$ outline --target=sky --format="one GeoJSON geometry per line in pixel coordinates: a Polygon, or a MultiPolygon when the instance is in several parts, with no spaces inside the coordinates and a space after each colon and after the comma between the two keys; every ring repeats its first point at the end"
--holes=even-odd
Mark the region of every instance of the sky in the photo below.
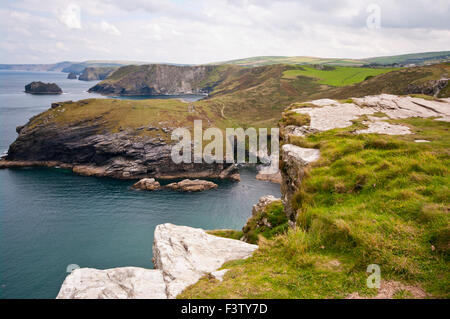
{"type": "Polygon", "coordinates": [[[348,58],[359,58],[419,52],[450,50],[450,0],[414,0],[404,1],[382,0],[378,1],[354,0],[333,1],[329,0],[120,0],[80,0],[76,1],[48,0],[0,0],[0,63],[53,63],[61,61],[118,60],[196,64],[222,61],[255,56],[304,56],[348,58]]]}

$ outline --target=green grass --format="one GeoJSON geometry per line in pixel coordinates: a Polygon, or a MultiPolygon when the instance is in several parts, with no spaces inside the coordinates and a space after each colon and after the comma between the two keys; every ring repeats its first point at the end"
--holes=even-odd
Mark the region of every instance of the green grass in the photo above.
{"type": "Polygon", "coordinates": [[[302,56],[262,56],[239,59],[210,64],[229,64],[250,67],[278,64],[284,64],[305,65],[318,64],[340,66],[362,66],[369,63],[388,64],[399,63],[404,64],[415,63],[420,65],[424,63],[439,63],[449,59],[450,55],[450,51],[442,51],[440,52],[430,52],[409,54],[393,56],[386,56],[363,59],[330,58],[326,58],[302,56]]]}
{"type": "Polygon", "coordinates": [[[243,234],[243,232],[238,230],[225,229],[221,229],[219,230],[210,230],[206,232],[209,234],[214,235],[220,237],[229,238],[239,240],[242,238],[243,234]]]}
{"type": "Polygon", "coordinates": [[[212,64],[229,64],[242,66],[249,67],[254,67],[267,65],[280,64],[322,64],[331,65],[354,66],[359,66],[369,63],[363,60],[347,59],[323,58],[300,56],[287,57],[283,56],[261,56],[259,57],[254,57],[242,59],[228,61],[212,64]]]}
{"type": "Polygon", "coordinates": [[[346,86],[364,81],[368,77],[386,73],[399,69],[397,68],[388,68],[378,69],[368,68],[346,67],[337,66],[332,68],[331,70],[320,70],[310,66],[303,66],[300,68],[287,70],[283,73],[284,78],[291,79],[301,76],[311,77],[317,79],[320,84],[324,84],[332,86],[346,86]]]}
{"type": "MultiPolygon", "coordinates": [[[[223,268],[230,269],[222,283],[206,277],[184,291],[179,298],[343,298],[356,291],[363,296],[373,296],[378,291],[366,287],[366,267],[370,264],[380,264],[382,280],[394,280],[423,289],[429,296],[440,298],[450,298],[450,227],[449,223],[450,201],[450,131],[450,123],[417,118],[395,121],[411,127],[415,134],[410,136],[394,137],[373,134],[355,135],[350,133],[355,127],[334,130],[320,133],[294,141],[300,146],[321,148],[321,157],[308,171],[301,187],[293,198],[293,203],[298,209],[298,227],[286,233],[273,236],[259,236],[260,247],[253,257],[225,264],[223,268]],[[413,142],[417,137],[432,141],[426,145],[413,142]]],[[[408,292],[397,291],[395,298],[411,298],[408,292]]]]}
{"type": "Polygon", "coordinates": [[[159,136],[168,142],[170,141],[170,134],[167,134],[160,130],[147,130],[148,126],[157,127],[184,127],[193,130],[193,121],[197,119],[202,120],[205,128],[210,125],[214,125],[220,128],[224,126],[222,119],[215,116],[207,106],[196,106],[196,112],[191,114],[188,110],[188,104],[179,100],[171,99],[122,100],[114,99],[88,99],[75,102],[68,102],[64,103],[59,107],[54,109],[50,109],[34,117],[30,121],[30,126],[53,124],[63,126],[73,126],[87,121],[96,123],[99,127],[99,133],[110,132],[114,133],[123,130],[127,130],[131,131],[130,136],[150,136],[154,137],[159,136]]]}

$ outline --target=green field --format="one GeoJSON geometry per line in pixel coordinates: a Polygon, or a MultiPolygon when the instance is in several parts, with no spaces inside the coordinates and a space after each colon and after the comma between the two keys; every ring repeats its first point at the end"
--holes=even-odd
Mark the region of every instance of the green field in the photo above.
{"type": "Polygon", "coordinates": [[[328,70],[321,70],[314,67],[306,66],[302,66],[301,68],[288,70],[284,72],[283,77],[287,79],[294,79],[300,76],[304,76],[316,78],[320,84],[324,84],[334,86],[345,86],[355,84],[364,81],[369,76],[375,76],[381,74],[387,73],[391,71],[398,70],[398,68],[389,68],[377,69],[369,68],[347,67],[340,67],[338,66],[328,70]]]}

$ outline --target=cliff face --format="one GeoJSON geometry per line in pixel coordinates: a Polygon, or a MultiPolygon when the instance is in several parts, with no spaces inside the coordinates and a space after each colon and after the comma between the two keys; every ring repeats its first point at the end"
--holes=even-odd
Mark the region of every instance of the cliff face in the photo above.
{"type": "Polygon", "coordinates": [[[229,164],[175,164],[171,158],[171,146],[157,137],[136,137],[131,130],[115,133],[99,133],[100,124],[89,122],[70,126],[64,126],[50,125],[21,128],[19,136],[9,149],[6,161],[55,162],[55,165],[67,164],[76,172],[84,175],[107,176],[117,178],[132,179],[150,176],[158,178],[204,177],[215,178],[227,178],[236,173],[237,169],[229,164]]]}
{"type": "Polygon", "coordinates": [[[111,74],[119,68],[117,67],[86,67],[80,75],[78,80],[87,81],[103,80],[105,79],[111,74]]]}
{"type": "Polygon", "coordinates": [[[209,92],[212,88],[206,83],[208,78],[217,67],[213,66],[182,66],[155,64],[150,65],[136,66],[128,66],[122,67],[104,81],[91,88],[88,92],[95,92],[103,94],[134,95],[165,95],[203,93],[209,92]]]}
{"type": "Polygon", "coordinates": [[[411,97],[403,97],[386,94],[372,96],[368,96],[361,98],[353,98],[343,102],[330,99],[315,100],[304,103],[293,104],[289,109],[289,113],[307,115],[309,119],[308,123],[304,125],[289,125],[280,127],[284,144],[280,152],[281,160],[281,173],[282,177],[281,190],[285,212],[292,226],[296,223],[298,211],[298,200],[295,196],[301,197],[301,186],[309,165],[319,159],[320,153],[319,149],[301,147],[293,144],[297,141],[302,142],[303,138],[309,135],[338,128],[344,128],[352,126],[356,120],[360,119],[360,125],[366,128],[355,129],[352,134],[409,135],[413,133],[408,126],[390,123],[389,120],[412,118],[434,118],[439,121],[450,122],[450,98],[433,100],[411,97]]]}
{"type": "Polygon", "coordinates": [[[229,178],[238,172],[234,165],[217,163],[177,164],[171,160],[171,131],[176,127],[190,125],[188,121],[193,117],[202,118],[200,114],[188,113],[186,104],[180,101],[153,100],[137,101],[132,104],[127,101],[94,99],[76,102],[55,103],[54,107],[39,115],[34,117],[25,125],[17,128],[19,135],[15,142],[11,144],[5,161],[0,161],[0,167],[33,166],[37,165],[50,166],[61,166],[73,169],[74,172],[86,175],[107,176],[118,178],[142,178],[146,177],[165,178],[229,178]],[[162,114],[166,116],[166,122],[161,121],[162,114]],[[178,116],[171,122],[167,121],[173,116],[178,116]]]}

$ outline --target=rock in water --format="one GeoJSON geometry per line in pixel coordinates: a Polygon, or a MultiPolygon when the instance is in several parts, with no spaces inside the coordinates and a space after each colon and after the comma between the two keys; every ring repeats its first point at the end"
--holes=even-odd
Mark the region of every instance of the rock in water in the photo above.
{"type": "Polygon", "coordinates": [[[134,189],[146,190],[151,191],[158,190],[161,188],[160,183],[153,178],[143,178],[134,184],[132,187],[134,189]]]}
{"type": "Polygon", "coordinates": [[[104,270],[85,268],[75,269],[71,274],[66,277],[58,294],[57,299],[167,299],[166,287],[161,270],[139,268],[137,267],[123,267],[104,270]]]}
{"type": "Polygon", "coordinates": [[[167,288],[167,292],[168,298],[174,298],[187,287],[195,283],[203,276],[215,271],[219,268],[226,262],[233,260],[248,258],[259,247],[241,241],[225,238],[223,238],[208,234],[204,230],[183,226],[178,226],[171,224],[163,224],[157,226],[155,230],[153,248],[155,268],[160,269],[163,273],[167,288]]]}
{"type": "Polygon", "coordinates": [[[73,72],[71,72],[69,73],[67,78],[70,79],[77,79],[77,74],[73,72]]]}
{"type": "Polygon", "coordinates": [[[196,180],[185,179],[177,183],[172,183],[165,186],[165,187],[170,189],[175,190],[186,192],[196,192],[208,190],[219,187],[218,186],[218,185],[212,182],[203,180],[196,179],[196,180]]]}
{"type": "Polygon", "coordinates": [[[37,94],[61,94],[62,90],[57,84],[53,83],[44,83],[40,81],[35,81],[25,86],[25,91],[26,93],[37,94]]]}

